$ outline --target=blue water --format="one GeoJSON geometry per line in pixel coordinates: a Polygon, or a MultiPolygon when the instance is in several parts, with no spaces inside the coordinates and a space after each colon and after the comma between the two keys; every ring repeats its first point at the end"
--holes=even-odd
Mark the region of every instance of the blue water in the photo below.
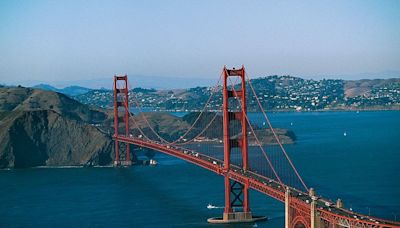
{"type": "MultiPolygon", "coordinates": [[[[221,215],[222,208],[210,210],[206,208],[209,203],[218,206],[223,206],[223,178],[190,164],[162,154],[157,154],[158,167],[142,167],[138,166],[124,169],[106,168],[80,168],[0,170],[0,227],[42,227],[55,226],[68,227],[72,226],[89,227],[201,227],[212,226],[206,223],[207,218],[221,215]]],[[[275,127],[283,127],[293,129],[297,136],[297,144],[285,147],[308,186],[316,188],[317,193],[333,200],[339,197],[344,200],[345,206],[366,214],[392,219],[400,217],[400,112],[326,112],[304,113],[276,113],[269,115],[275,127]]],[[[258,227],[284,227],[284,205],[252,190],[251,195],[251,207],[254,214],[266,215],[270,218],[267,222],[257,223],[258,227]]],[[[259,114],[250,114],[252,119],[262,122],[259,114]]]]}

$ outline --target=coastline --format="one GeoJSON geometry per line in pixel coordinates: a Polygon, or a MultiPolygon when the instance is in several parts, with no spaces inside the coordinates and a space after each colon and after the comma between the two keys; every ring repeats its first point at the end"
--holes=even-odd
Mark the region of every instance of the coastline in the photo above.
{"type": "MultiPolygon", "coordinates": [[[[378,107],[356,108],[334,108],[324,109],[306,110],[284,109],[275,109],[269,110],[266,112],[271,113],[278,113],[282,112],[297,113],[319,112],[345,112],[366,111],[400,111],[400,106],[393,106],[391,107],[378,107]]],[[[144,111],[147,112],[157,112],[178,113],[184,113],[197,112],[201,112],[201,110],[195,109],[190,110],[170,109],[156,109],[148,107],[142,107],[149,110],[144,111]]],[[[260,111],[258,111],[248,109],[248,113],[255,113],[260,111]]],[[[209,110],[209,112],[221,112],[221,110],[209,110]]],[[[110,109],[113,107],[109,107],[106,109],[110,109]]]]}

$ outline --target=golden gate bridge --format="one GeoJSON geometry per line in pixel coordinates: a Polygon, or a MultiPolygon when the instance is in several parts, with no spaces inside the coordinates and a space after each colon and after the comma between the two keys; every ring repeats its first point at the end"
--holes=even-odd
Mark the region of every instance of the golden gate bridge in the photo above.
{"type": "Polygon", "coordinates": [[[303,227],[307,228],[330,227],[400,227],[400,223],[361,214],[345,208],[341,200],[333,202],[318,196],[313,189],[308,187],[283,146],[282,140],[273,127],[252,84],[243,66],[239,69],[228,69],[224,67],[217,83],[211,90],[210,96],[201,111],[187,130],[173,140],[167,139],[162,132],[157,131],[156,125],[143,112],[139,101],[133,92],[129,90],[127,75],[114,76],[114,114],[115,166],[131,166],[131,159],[130,144],[164,153],[181,159],[211,171],[224,177],[225,193],[225,202],[223,216],[207,219],[211,223],[228,223],[251,222],[267,218],[253,215],[249,198],[249,189],[256,190],[285,204],[285,227],[303,227]],[[249,99],[254,99],[263,118],[266,128],[260,127],[253,123],[249,117],[246,104],[249,99]],[[219,110],[209,110],[210,103],[218,92],[222,92],[222,104],[219,110]],[[130,97],[139,112],[135,117],[130,111],[130,97]],[[217,120],[222,114],[222,132],[214,128],[217,120]],[[213,113],[207,124],[201,124],[201,119],[209,112],[213,113]],[[213,140],[204,140],[211,131],[215,136],[213,140]],[[272,137],[272,142],[264,139],[268,136],[272,137]],[[250,97],[246,96],[249,90],[250,97]]]}

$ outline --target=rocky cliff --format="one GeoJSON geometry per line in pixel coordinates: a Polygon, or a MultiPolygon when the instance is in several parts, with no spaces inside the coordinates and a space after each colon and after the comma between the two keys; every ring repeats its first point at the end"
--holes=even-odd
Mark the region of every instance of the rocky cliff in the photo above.
{"type": "Polygon", "coordinates": [[[108,118],[107,112],[93,109],[61,94],[52,92],[26,88],[12,88],[4,87],[0,89],[0,168],[18,168],[40,166],[59,166],[82,165],[106,165],[111,164],[113,153],[113,144],[110,135],[104,133],[94,126],[94,123],[105,122],[108,118]]]}
{"type": "Polygon", "coordinates": [[[0,130],[0,168],[12,167],[17,168],[40,166],[59,166],[82,165],[106,165],[111,163],[111,155],[113,148],[111,138],[89,124],[63,117],[58,113],[52,110],[38,110],[36,111],[27,111],[15,112],[13,116],[7,122],[7,124],[2,126],[0,130]]]}

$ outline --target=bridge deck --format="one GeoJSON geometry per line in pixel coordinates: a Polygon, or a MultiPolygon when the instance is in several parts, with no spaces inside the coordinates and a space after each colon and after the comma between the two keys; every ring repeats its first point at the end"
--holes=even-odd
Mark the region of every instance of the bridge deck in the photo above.
{"type": "MultiPolygon", "coordinates": [[[[274,180],[251,171],[244,171],[240,166],[231,165],[230,170],[226,171],[223,168],[223,161],[197,152],[193,150],[170,145],[165,145],[158,142],[141,139],[135,137],[113,136],[114,140],[123,142],[151,149],[179,158],[197,165],[216,173],[220,175],[226,175],[233,180],[243,184],[248,183],[251,188],[285,203],[285,189],[289,187],[291,194],[290,200],[300,206],[303,213],[310,214],[310,204],[313,199],[306,193],[297,189],[282,184],[274,180]]],[[[328,221],[335,221],[345,227],[400,227],[400,223],[398,223],[360,214],[346,209],[337,207],[327,200],[322,198],[315,198],[318,210],[322,219],[328,221]]]]}

